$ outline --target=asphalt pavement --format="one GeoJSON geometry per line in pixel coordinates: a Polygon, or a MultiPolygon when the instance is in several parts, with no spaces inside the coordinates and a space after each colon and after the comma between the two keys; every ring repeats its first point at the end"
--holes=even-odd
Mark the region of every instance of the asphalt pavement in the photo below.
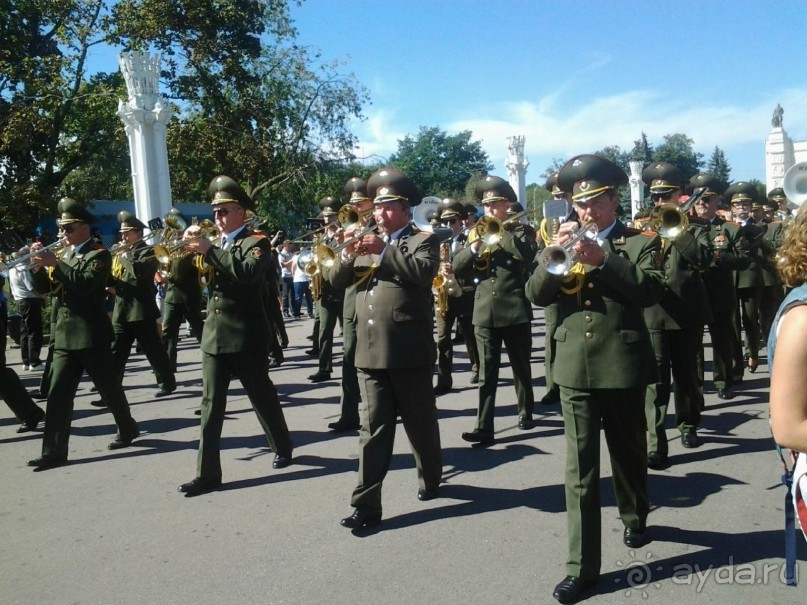
{"type": "MultiPolygon", "coordinates": [[[[496,445],[486,449],[471,448],[459,435],[473,428],[477,404],[464,345],[455,345],[455,391],[438,398],[445,476],[438,499],[421,503],[411,450],[400,424],[390,473],[384,482],[384,522],[372,531],[350,532],[338,523],[349,514],[357,467],[357,433],[333,434],[326,428],[339,414],[341,339],[337,339],[334,380],[312,385],[305,377],[316,371],[316,360],[306,354],[312,320],[289,322],[290,343],[283,366],[271,370],[295,444],[293,466],[273,471],[266,440],[238,380],[232,382],[222,442],[223,489],[189,500],[176,487],[195,476],[201,390],[201,357],[195,339],[181,340],[177,391],[170,398],[154,399],[155,379],[143,355],[132,355],[123,383],[142,434],[128,450],[107,451],[116,429],[110,413],[89,405],[96,396],[85,376],[76,399],[68,466],[35,473],[25,462],[40,455],[42,430],[21,435],[7,406],[0,413],[0,546],[0,602],[8,604],[292,604],[553,603],[552,587],[565,576],[566,528],[563,482],[565,446],[560,406],[536,406],[536,428],[518,431],[512,375],[505,354],[497,398],[496,445]]],[[[604,440],[602,444],[602,576],[599,584],[582,602],[596,604],[651,603],[804,603],[805,588],[784,585],[784,489],[768,426],[768,367],[761,364],[756,374],[747,374],[734,400],[720,401],[707,377],[701,448],[684,450],[669,417],[670,468],[650,473],[650,544],[633,552],[623,545],[604,440]]],[[[543,396],[543,317],[536,309],[532,368],[537,401],[543,396]]],[[[31,392],[37,388],[40,372],[22,372],[18,349],[6,355],[31,392]]]]}

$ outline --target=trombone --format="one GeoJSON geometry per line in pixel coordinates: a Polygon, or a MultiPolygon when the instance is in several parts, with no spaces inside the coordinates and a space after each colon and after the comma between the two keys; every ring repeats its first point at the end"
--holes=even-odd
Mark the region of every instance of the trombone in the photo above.
{"type": "Polygon", "coordinates": [[[686,231],[689,225],[689,219],[687,214],[702,197],[708,191],[708,187],[701,187],[696,190],[684,204],[678,205],[674,203],[667,203],[654,207],[651,211],[649,222],[652,226],[653,230],[658,232],[661,237],[669,240],[673,240],[679,237],[682,233],[686,231]]]}
{"type": "MultiPolygon", "coordinates": [[[[56,254],[58,254],[61,248],[65,247],[67,243],[66,239],[60,239],[35,251],[29,253],[19,257],[7,263],[5,262],[0,262],[0,275],[5,278],[7,278],[9,274],[9,270],[19,265],[26,263],[29,259],[33,258],[46,251],[51,251],[56,254]]],[[[36,267],[36,265],[32,263],[23,270],[29,271],[36,267]]]]}

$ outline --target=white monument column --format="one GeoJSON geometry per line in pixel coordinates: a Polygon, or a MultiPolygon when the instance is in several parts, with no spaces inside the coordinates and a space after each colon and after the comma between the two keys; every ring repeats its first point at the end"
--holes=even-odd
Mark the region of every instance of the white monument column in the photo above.
{"type": "Polygon", "coordinates": [[[644,183],[641,177],[643,166],[643,162],[639,161],[630,161],[629,166],[630,172],[629,181],[631,196],[631,216],[627,219],[632,221],[634,216],[641,210],[644,200],[644,183]]]}
{"type": "Polygon", "coordinates": [[[766,140],[765,149],[766,173],[766,191],[769,192],[773,189],[782,186],[783,178],[786,171],[795,163],[794,144],[783,128],[783,111],[780,105],[777,105],[772,118],[772,128],[766,140]]]}
{"type": "Polygon", "coordinates": [[[506,161],[506,167],[508,171],[508,179],[510,184],[516,193],[518,201],[527,209],[525,175],[529,163],[524,154],[524,150],[525,136],[515,136],[513,137],[508,137],[508,157],[506,161]]]}
{"type": "Polygon", "coordinates": [[[167,151],[166,132],[167,125],[173,114],[167,102],[159,96],[158,85],[160,70],[160,54],[132,52],[121,54],[119,58],[120,68],[126,83],[129,98],[125,101],[119,101],[117,113],[124,125],[129,144],[136,217],[145,223],[156,217],[161,218],[171,209],[172,203],[167,151]]]}

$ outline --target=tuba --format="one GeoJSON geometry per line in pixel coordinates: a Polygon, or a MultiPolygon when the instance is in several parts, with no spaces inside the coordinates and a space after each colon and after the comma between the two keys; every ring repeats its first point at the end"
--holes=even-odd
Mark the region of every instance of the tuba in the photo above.
{"type": "Polygon", "coordinates": [[[799,162],[788,169],[784,176],[782,186],[785,195],[788,201],[800,207],[807,199],[807,162],[799,162]]]}

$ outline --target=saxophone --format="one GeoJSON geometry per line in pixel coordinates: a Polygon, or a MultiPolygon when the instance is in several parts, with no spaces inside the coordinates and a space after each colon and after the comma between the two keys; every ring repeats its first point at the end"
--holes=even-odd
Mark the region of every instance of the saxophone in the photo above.
{"type": "Polygon", "coordinates": [[[441,269],[434,278],[432,284],[436,310],[438,314],[441,318],[445,318],[448,309],[449,287],[449,278],[442,269],[442,264],[449,261],[450,238],[440,244],[440,257],[441,269]]]}

